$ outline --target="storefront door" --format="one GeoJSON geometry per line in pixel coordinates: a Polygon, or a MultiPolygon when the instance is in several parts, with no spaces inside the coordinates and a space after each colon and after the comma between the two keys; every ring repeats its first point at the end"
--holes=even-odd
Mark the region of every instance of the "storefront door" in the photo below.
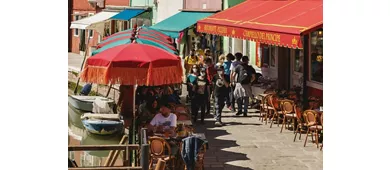
{"type": "Polygon", "coordinates": [[[278,67],[278,88],[281,89],[285,89],[285,90],[289,89],[289,82],[290,77],[289,72],[289,58],[290,56],[289,51],[290,51],[288,48],[280,47],[278,49],[279,53],[278,54],[278,61],[277,59],[278,67]]]}

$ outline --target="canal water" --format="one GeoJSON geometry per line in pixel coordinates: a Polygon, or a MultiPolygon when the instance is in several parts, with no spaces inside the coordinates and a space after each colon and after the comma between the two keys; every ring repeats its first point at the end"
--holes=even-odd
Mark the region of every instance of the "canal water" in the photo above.
{"type": "MultiPolygon", "coordinates": [[[[120,133],[106,136],[92,134],[86,131],[82,123],[80,118],[83,112],[75,108],[68,104],[68,145],[95,145],[114,144],[118,144],[122,138],[124,134],[120,133]]],[[[77,151],[73,152],[68,153],[69,158],[74,159],[79,167],[94,166],[103,166],[108,155],[110,151],[77,151]]],[[[122,159],[122,154],[120,154],[114,166],[120,166],[123,164],[122,159]]]]}

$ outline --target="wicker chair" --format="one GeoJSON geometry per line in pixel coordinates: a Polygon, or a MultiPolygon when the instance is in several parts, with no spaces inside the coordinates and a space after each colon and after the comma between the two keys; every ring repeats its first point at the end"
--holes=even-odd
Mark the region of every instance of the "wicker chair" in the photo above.
{"type": "Polygon", "coordinates": [[[267,120],[269,113],[268,113],[271,108],[272,108],[270,105],[269,106],[267,101],[270,96],[271,95],[267,95],[261,100],[260,109],[260,114],[259,121],[260,119],[262,123],[265,119],[266,120],[266,124],[267,124],[267,120]]]}
{"type": "Polygon", "coordinates": [[[304,147],[306,146],[307,140],[309,133],[311,134],[313,141],[313,134],[316,138],[316,144],[318,149],[318,139],[319,137],[318,130],[322,130],[322,126],[317,124],[317,112],[313,110],[306,110],[303,115],[306,123],[308,127],[308,131],[306,132],[307,134],[305,140],[304,147]],[[314,134],[312,133],[314,132],[314,134]]]}
{"type": "Polygon", "coordinates": [[[191,115],[190,115],[186,113],[176,113],[177,119],[178,120],[191,120],[191,115]]]}
{"type": "Polygon", "coordinates": [[[294,109],[296,114],[297,122],[297,127],[295,131],[294,142],[295,142],[298,132],[299,134],[299,140],[301,140],[301,136],[302,132],[305,133],[307,133],[307,124],[304,121],[302,113],[302,110],[299,106],[298,108],[295,104],[294,108],[296,109],[294,109]],[[305,128],[306,130],[304,130],[305,128]]]}
{"type": "Polygon", "coordinates": [[[271,117],[272,115],[270,128],[272,128],[273,123],[275,120],[276,119],[277,124],[278,122],[278,128],[279,126],[279,119],[280,115],[284,114],[283,113],[280,109],[280,104],[278,98],[276,94],[272,94],[268,99],[268,103],[271,104],[271,109],[270,109],[272,112],[271,117]]]}
{"type": "Polygon", "coordinates": [[[174,109],[174,112],[177,113],[185,113],[189,114],[190,113],[188,107],[184,105],[176,105],[174,109]]]}
{"type": "Polygon", "coordinates": [[[309,102],[309,108],[310,110],[314,110],[319,108],[320,104],[321,103],[319,98],[317,97],[311,96],[308,98],[309,102]]]}
{"type": "Polygon", "coordinates": [[[164,139],[160,137],[152,136],[149,140],[150,149],[151,157],[149,164],[149,169],[151,169],[154,161],[158,161],[158,159],[161,159],[167,162],[171,163],[172,170],[176,169],[175,168],[175,165],[176,155],[178,152],[178,150],[174,151],[172,151],[171,147],[168,142],[164,139]]]}
{"type": "MultiPolygon", "coordinates": [[[[283,100],[280,102],[283,115],[283,121],[280,133],[282,133],[284,125],[287,129],[286,123],[289,121],[287,120],[294,120],[296,118],[296,114],[294,112],[294,107],[295,105],[293,101],[289,100],[283,100]]],[[[295,131],[294,125],[293,127],[293,131],[295,131]]]]}
{"type": "MultiPolygon", "coordinates": [[[[322,132],[323,130],[323,114],[322,112],[320,120],[322,127],[322,132]]],[[[322,152],[323,144],[323,139],[322,142],[320,149],[322,152]]]]}
{"type": "MultiPolygon", "coordinates": [[[[260,110],[259,108],[260,112],[260,115],[259,120],[261,120],[263,122],[265,116],[269,115],[268,114],[267,111],[268,113],[268,107],[272,107],[269,105],[267,105],[267,98],[265,97],[261,99],[260,110]]],[[[269,95],[273,94],[277,94],[276,93],[274,89],[268,89],[264,91],[264,94],[269,94],[269,95]]],[[[260,96],[259,98],[261,98],[260,96]]]]}

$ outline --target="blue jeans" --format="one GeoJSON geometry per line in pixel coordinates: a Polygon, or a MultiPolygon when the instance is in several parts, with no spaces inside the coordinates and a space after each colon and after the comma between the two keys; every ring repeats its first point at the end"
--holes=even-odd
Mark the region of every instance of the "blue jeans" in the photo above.
{"type": "Polygon", "coordinates": [[[201,119],[202,123],[204,121],[206,106],[207,108],[207,95],[205,94],[196,94],[196,92],[193,96],[193,99],[191,101],[191,109],[192,115],[194,122],[196,122],[199,110],[200,108],[201,112],[201,119]]]}
{"type": "Polygon", "coordinates": [[[225,97],[225,99],[227,107],[230,107],[231,105],[231,99],[230,92],[231,94],[231,89],[232,88],[228,87],[228,93],[225,97]]]}
{"type": "Polygon", "coordinates": [[[249,97],[242,97],[237,99],[238,109],[238,113],[242,113],[242,106],[244,103],[244,115],[247,115],[248,111],[249,99],[249,97]]]}

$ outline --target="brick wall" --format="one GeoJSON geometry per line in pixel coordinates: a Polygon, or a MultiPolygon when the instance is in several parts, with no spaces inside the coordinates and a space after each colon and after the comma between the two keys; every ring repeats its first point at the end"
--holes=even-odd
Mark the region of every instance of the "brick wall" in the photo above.
{"type": "Polygon", "coordinates": [[[105,5],[122,6],[129,6],[130,0],[105,0],[105,5]]]}
{"type": "MultiPolygon", "coordinates": [[[[73,2],[73,8],[72,12],[73,14],[77,12],[82,13],[92,13],[96,14],[97,12],[101,12],[101,8],[96,8],[92,6],[88,3],[88,0],[72,0],[73,2]]],[[[80,41],[80,36],[74,36],[75,30],[76,29],[72,29],[71,34],[71,39],[70,37],[71,43],[71,52],[74,53],[80,53],[79,47],[80,41]]],[[[124,6],[129,6],[130,0],[105,0],[105,5],[124,6]]],[[[98,39],[98,35],[99,35],[95,30],[93,38],[89,39],[89,42],[87,47],[86,47],[89,51],[89,47],[97,45],[98,39]]],[[[76,17],[72,16],[72,21],[74,21],[76,17]]],[[[88,31],[87,30],[86,36],[90,37],[89,36],[88,31]]],[[[87,37],[85,40],[87,41],[87,37]]],[[[78,31],[81,32],[81,30],[78,31]]]]}
{"type": "MultiPolygon", "coordinates": [[[[79,54],[80,52],[79,47],[80,39],[80,35],[82,30],[79,30],[79,36],[75,36],[74,33],[75,33],[75,29],[72,29],[72,45],[71,52],[79,54]]],[[[95,46],[97,44],[98,40],[98,33],[95,31],[94,30],[93,37],[94,38],[89,39],[88,48],[91,46],[95,46]]],[[[81,13],[91,13],[96,14],[95,10],[88,10],[90,11],[85,10],[79,11],[81,10],[73,10],[73,14],[78,12],[81,13]]],[[[74,15],[72,18],[72,21],[76,20],[75,19],[74,15]]],[[[90,37],[89,36],[89,34],[87,30],[86,36],[90,37]]],[[[87,41],[87,37],[85,40],[87,41]]],[[[85,41],[84,43],[86,43],[85,41]]]]}
{"type": "Polygon", "coordinates": [[[95,11],[95,8],[89,4],[88,0],[72,0],[73,2],[73,10],[84,11],[95,11]]]}

